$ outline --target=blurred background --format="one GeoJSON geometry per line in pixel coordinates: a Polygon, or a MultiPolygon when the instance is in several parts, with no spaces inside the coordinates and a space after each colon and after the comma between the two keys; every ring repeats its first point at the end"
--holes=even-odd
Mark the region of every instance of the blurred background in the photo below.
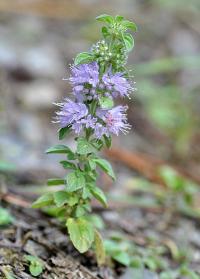
{"type": "MultiPolygon", "coordinates": [[[[129,58],[129,66],[137,83],[137,91],[129,102],[129,121],[134,127],[128,136],[121,136],[114,139],[114,147],[121,147],[140,154],[147,154],[154,158],[179,166],[196,180],[200,180],[200,109],[200,81],[199,77],[200,71],[200,0],[194,0],[105,0],[11,0],[0,0],[0,115],[0,170],[6,170],[15,169],[17,183],[38,181],[43,183],[48,176],[62,175],[63,171],[57,163],[55,156],[48,156],[44,154],[45,149],[58,142],[56,131],[58,127],[50,122],[56,108],[52,103],[60,101],[70,93],[70,88],[67,82],[61,79],[69,76],[68,66],[79,51],[87,51],[93,42],[99,39],[100,33],[100,24],[93,19],[101,13],[120,14],[137,23],[138,31],[135,35],[135,47],[129,58]]],[[[121,166],[119,170],[119,181],[133,175],[121,166]]],[[[68,143],[73,145],[73,139],[69,139],[68,143]]]]}

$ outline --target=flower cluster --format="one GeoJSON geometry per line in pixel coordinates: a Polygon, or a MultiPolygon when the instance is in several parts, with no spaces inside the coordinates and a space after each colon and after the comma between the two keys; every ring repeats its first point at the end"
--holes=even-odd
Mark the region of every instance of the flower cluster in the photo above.
{"type": "Polygon", "coordinates": [[[118,97],[118,96],[122,97],[129,96],[130,92],[134,90],[131,86],[130,82],[124,77],[123,78],[123,73],[117,73],[113,74],[111,68],[104,74],[100,80],[99,75],[99,67],[96,61],[88,64],[82,64],[78,66],[72,66],[72,75],[69,79],[73,87],[73,92],[77,100],[81,102],[88,100],[98,99],[103,96],[112,97],[118,97]]]}
{"type": "Polygon", "coordinates": [[[99,66],[96,61],[88,64],[83,64],[71,67],[71,76],[69,80],[73,88],[73,93],[75,97],[75,102],[67,99],[62,103],[56,104],[61,108],[56,114],[56,121],[59,122],[61,127],[65,127],[70,126],[73,131],[77,134],[79,134],[86,128],[90,128],[94,131],[94,136],[99,139],[104,135],[109,136],[112,134],[118,135],[120,131],[126,133],[130,129],[130,125],[127,122],[127,118],[126,114],[127,106],[118,106],[111,109],[103,109],[98,107],[96,112],[93,115],[89,110],[89,103],[95,100],[98,102],[102,97],[112,98],[129,96],[130,92],[134,89],[130,86],[130,82],[123,76],[123,73],[112,73],[112,69],[110,67],[100,79],[99,66]]]}
{"type": "Polygon", "coordinates": [[[127,106],[117,106],[112,109],[108,110],[104,109],[98,109],[95,117],[89,114],[88,110],[85,104],[76,102],[66,99],[64,103],[56,104],[61,107],[60,111],[56,112],[56,122],[58,122],[62,128],[69,126],[76,134],[80,134],[85,128],[93,128],[95,137],[99,139],[104,135],[109,136],[112,134],[119,135],[119,131],[125,133],[129,130],[131,126],[127,122],[127,118],[126,114],[127,106]]]}

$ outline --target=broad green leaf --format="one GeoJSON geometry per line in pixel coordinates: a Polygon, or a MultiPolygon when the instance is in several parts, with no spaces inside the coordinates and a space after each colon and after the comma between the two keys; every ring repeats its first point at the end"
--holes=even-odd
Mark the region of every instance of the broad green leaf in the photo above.
{"type": "Polygon", "coordinates": [[[70,195],[70,194],[65,191],[56,191],[58,192],[53,193],[54,201],[57,206],[60,207],[67,203],[68,203],[68,202],[70,195]]]}
{"type": "Polygon", "coordinates": [[[106,160],[104,159],[100,159],[96,158],[92,160],[104,171],[114,180],[115,180],[115,175],[112,168],[111,164],[106,160]]]}
{"type": "Polygon", "coordinates": [[[52,179],[48,179],[47,183],[49,186],[64,185],[66,183],[64,179],[54,178],[52,179]]]}
{"type": "Polygon", "coordinates": [[[87,251],[91,246],[94,240],[94,229],[92,225],[89,222],[82,218],[78,218],[76,219],[72,218],[68,218],[67,223],[66,223],[70,237],[71,240],[76,249],[81,253],[83,253],[87,251]]]}
{"type": "Polygon", "coordinates": [[[122,36],[125,46],[127,50],[127,51],[131,51],[133,49],[134,45],[134,40],[131,34],[127,33],[124,33],[122,36]]]}
{"type": "Polygon", "coordinates": [[[94,237],[95,250],[97,261],[97,262],[99,266],[105,263],[106,257],[103,241],[103,240],[100,234],[96,229],[95,232],[95,239],[94,237]]]}
{"type": "Polygon", "coordinates": [[[9,211],[4,208],[0,207],[0,226],[8,225],[9,224],[13,222],[14,220],[14,219],[10,213],[9,212],[9,211]]]}
{"type": "Polygon", "coordinates": [[[107,207],[107,200],[105,195],[103,191],[99,188],[95,186],[91,186],[89,187],[90,191],[95,198],[101,203],[103,204],[103,206],[107,207]]]}
{"type": "Polygon", "coordinates": [[[85,52],[81,52],[83,53],[79,53],[76,57],[74,61],[74,64],[77,65],[81,64],[86,63],[92,62],[94,59],[93,55],[91,53],[85,52]]]}
{"type": "Polygon", "coordinates": [[[110,137],[108,137],[104,135],[103,138],[104,136],[104,140],[107,148],[110,148],[112,143],[112,138],[110,137]]]}
{"type": "Polygon", "coordinates": [[[81,155],[85,155],[89,153],[92,153],[94,150],[93,146],[84,138],[79,138],[77,142],[77,153],[81,155]]]}
{"type": "Polygon", "coordinates": [[[70,128],[72,127],[69,126],[67,127],[61,128],[59,131],[59,140],[60,140],[64,139],[66,135],[70,133],[70,128]]]}
{"type": "Polygon", "coordinates": [[[40,275],[43,271],[44,265],[41,259],[35,256],[34,256],[29,255],[25,256],[25,258],[29,263],[30,261],[29,270],[31,274],[32,275],[36,277],[40,275]]]}
{"type": "Polygon", "coordinates": [[[67,161],[60,161],[60,164],[62,164],[63,168],[68,169],[76,169],[77,168],[75,164],[67,161]]]}
{"type": "Polygon", "coordinates": [[[112,258],[116,261],[126,266],[129,266],[131,259],[131,258],[128,254],[128,253],[124,251],[121,251],[117,253],[112,255],[112,258]]]}
{"type": "Polygon", "coordinates": [[[43,265],[42,265],[38,263],[35,263],[31,264],[29,268],[31,275],[35,276],[36,277],[40,275],[42,273],[43,269],[43,265]]]}
{"type": "Polygon", "coordinates": [[[67,182],[67,191],[69,192],[73,192],[84,187],[85,185],[85,179],[84,174],[80,171],[77,170],[77,171],[72,172],[68,174],[66,178],[67,182]]]}
{"type": "Polygon", "coordinates": [[[123,26],[127,29],[129,29],[133,31],[137,31],[137,27],[135,23],[127,20],[124,20],[122,23],[123,26]]]}
{"type": "Polygon", "coordinates": [[[96,17],[96,21],[97,20],[101,22],[109,23],[109,24],[113,22],[113,17],[109,15],[105,14],[102,14],[102,15],[96,17]]]}
{"type": "Polygon", "coordinates": [[[32,205],[33,208],[39,208],[50,205],[53,205],[53,197],[52,193],[49,193],[45,194],[38,198],[32,205]]]}
{"type": "Polygon", "coordinates": [[[112,98],[108,97],[101,97],[99,100],[99,101],[101,108],[106,109],[111,109],[113,107],[114,103],[112,98]]]}
{"type": "Polygon", "coordinates": [[[71,149],[68,147],[64,145],[58,145],[54,146],[46,150],[46,153],[49,154],[64,154],[73,153],[71,149]]]}

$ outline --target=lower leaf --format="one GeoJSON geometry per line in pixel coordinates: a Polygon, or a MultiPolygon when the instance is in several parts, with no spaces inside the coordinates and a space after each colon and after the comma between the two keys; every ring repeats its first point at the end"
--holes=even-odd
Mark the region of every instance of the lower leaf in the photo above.
{"type": "Polygon", "coordinates": [[[69,218],[66,223],[70,237],[71,240],[76,249],[81,253],[83,253],[87,251],[91,246],[94,240],[94,229],[92,225],[93,224],[91,224],[83,218],[76,218],[78,219],[73,218],[69,218]]]}

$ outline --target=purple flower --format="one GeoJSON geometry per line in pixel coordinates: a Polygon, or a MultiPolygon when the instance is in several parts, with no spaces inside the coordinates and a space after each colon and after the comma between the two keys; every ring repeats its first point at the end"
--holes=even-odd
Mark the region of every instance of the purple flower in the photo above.
{"type": "Polygon", "coordinates": [[[125,77],[123,77],[123,73],[119,73],[113,74],[112,73],[110,69],[108,72],[103,75],[102,80],[103,81],[105,85],[107,90],[109,90],[113,92],[113,97],[120,96],[122,97],[129,96],[129,94],[132,89],[131,85],[125,77]]]}
{"type": "Polygon", "coordinates": [[[82,123],[85,124],[86,129],[87,128],[93,128],[94,130],[95,126],[96,122],[97,122],[97,118],[93,117],[92,115],[88,115],[86,118],[82,119],[82,123]]]}
{"type": "Polygon", "coordinates": [[[72,66],[71,71],[72,74],[71,75],[70,79],[69,79],[71,83],[75,86],[79,85],[83,85],[87,83],[93,86],[95,88],[99,81],[99,67],[96,61],[91,63],[87,64],[81,64],[77,66],[72,66]]]}
{"type": "Polygon", "coordinates": [[[73,129],[76,134],[80,134],[82,132],[83,128],[83,124],[81,120],[78,121],[74,123],[73,124],[71,128],[73,129]]]}
{"type": "Polygon", "coordinates": [[[84,97],[83,93],[84,87],[83,85],[77,85],[73,87],[73,92],[76,97],[76,99],[77,101],[82,103],[84,101],[84,97]]]}
{"type": "Polygon", "coordinates": [[[94,131],[94,134],[97,139],[100,139],[103,135],[107,135],[108,133],[106,127],[104,126],[100,123],[96,123],[94,131]]]}
{"type": "Polygon", "coordinates": [[[88,110],[85,104],[81,103],[77,103],[72,101],[68,99],[66,99],[66,102],[57,104],[57,105],[61,107],[61,110],[57,112],[56,113],[57,116],[56,117],[57,122],[61,124],[60,125],[61,127],[65,127],[76,122],[84,117],[88,114],[88,110]]]}
{"type": "Polygon", "coordinates": [[[119,132],[127,133],[127,132],[131,127],[127,122],[127,117],[126,112],[128,107],[126,106],[117,106],[110,110],[102,110],[98,112],[98,116],[105,122],[105,126],[107,130],[105,134],[112,134],[119,135],[119,132]]]}

